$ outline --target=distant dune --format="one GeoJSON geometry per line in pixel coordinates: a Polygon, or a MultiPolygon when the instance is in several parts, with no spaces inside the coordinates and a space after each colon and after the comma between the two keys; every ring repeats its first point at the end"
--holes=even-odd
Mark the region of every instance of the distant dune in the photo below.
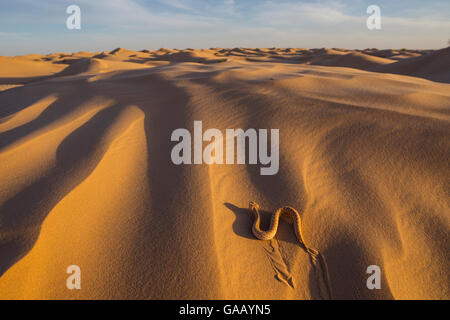
{"type": "Polygon", "coordinates": [[[424,55],[414,56],[408,59],[403,59],[393,64],[381,66],[371,69],[374,71],[407,75],[424,78],[435,81],[441,82],[450,83],[450,47],[424,55]]]}
{"type": "Polygon", "coordinates": [[[120,48],[107,52],[60,53],[0,58],[0,299],[328,299],[448,299],[450,200],[449,196],[450,166],[450,48],[434,51],[277,48],[238,48],[130,50],[120,48]],[[279,174],[262,176],[258,165],[176,165],[171,162],[172,132],[183,127],[192,132],[194,121],[202,120],[203,129],[279,129],[279,174]],[[252,216],[247,205],[255,200],[261,207],[262,229],[267,229],[271,212],[289,204],[301,214],[304,241],[321,253],[328,267],[331,296],[323,290],[323,274],[317,273],[307,252],[299,245],[291,223],[282,219],[275,239],[258,241],[252,234],[252,216]],[[66,289],[67,267],[72,264],[81,267],[81,290],[66,289]],[[381,267],[381,290],[369,290],[366,285],[368,265],[381,267]]]}
{"type": "Polygon", "coordinates": [[[360,69],[368,69],[377,66],[389,64],[393,63],[393,61],[389,59],[372,56],[362,53],[356,52],[352,52],[347,54],[341,55],[327,59],[321,61],[313,64],[328,66],[346,67],[360,69]]]}

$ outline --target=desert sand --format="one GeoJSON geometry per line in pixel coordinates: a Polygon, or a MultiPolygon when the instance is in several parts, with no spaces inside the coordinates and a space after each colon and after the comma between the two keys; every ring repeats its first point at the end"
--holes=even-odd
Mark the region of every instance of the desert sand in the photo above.
{"type": "Polygon", "coordinates": [[[0,57],[0,299],[418,299],[449,299],[450,227],[450,48],[432,51],[269,48],[128,50],[119,48],[109,52],[86,52],[0,57]],[[204,128],[276,128],[280,130],[280,164],[278,175],[261,176],[256,165],[173,165],[170,156],[172,148],[171,133],[178,128],[192,128],[194,120],[202,120],[204,128]],[[258,241],[252,234],[253,217],[248,207],[249,201],[257,201],[262,211],[262,229],[268,227],[271,212],[283,206],[293,206],[301,215],[304,240],[322,254],[327,263],[332,296],[327,296],[306,252],[299,245],[290,222],[282,219],[275,239],[258,241]],[[81,290],[66,289],[67,269],[71,264],[81,267],[81,290]],[[381,267],[381,290],[368,290],[366,268],[372,264],[381,267]]]}

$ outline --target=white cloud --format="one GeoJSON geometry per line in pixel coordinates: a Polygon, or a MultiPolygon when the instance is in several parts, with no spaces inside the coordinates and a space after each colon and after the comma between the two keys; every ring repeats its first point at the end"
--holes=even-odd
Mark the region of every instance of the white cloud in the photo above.
{"type": "Polygon", "coordinates": [[[296,26],[304,24],[335,24],[361,21],[362,17],[356,17],[344,13],[344,6],[340,3],[335,1],[329,2],[305,3],[307,2],[285,3],[279,3],[268,1],[260,6],[257,11],[257,18],[260,22],[275,25],[289,25],[296,26]]]}
{"type": "Polygon", "coordinates": [[[425,16],[418,18],[412,18],[390,17],[383,17],[382,15],[382,20],[386,26],[401,27],[407,27],[413,32],[415,28],[428,29],[443,29],[450,30],[450,20],[444,20],[440,17],[432,16],[425,16]]]}
{"type": "Polygon", "coordinates": [[[82,11],[82,30],[77,33],[67,33],[65,26],[66,13],[64,8],[73,1],[39,0],[16,0],[19,4],[12,13],[0,9],[0,26],[8,26],[0,34],[9,43],[16,43],[23,47],[25,41],[18,39],[26,33],[37,41],[26,41],[44,51],[44,44],[52,49],[78,47],[87,49],[94,46],[109,49],[119,46],[134,48],[235,46],[345,47],[355,48],[368,47],[386,47],[391,46],[417,48],[437,48],[446,44],[450,25],[448,6],[433,6],[427,3],[422,12],[420,7],[408,8],[396,14],[389,12],[382,5],[382,30],[372,32],[367,30],[366,25],[367,14],[363,5],[360,12],[355,12],[355,2],[361,5],[362,1],[319,0],[314,2],[295,0],[248,1],[228,0],[213,1],[207,0],[154,0],[146,2],[139,0],[76,0],[82,11]],[[22,10],[17,7],[29,9],[22,10]]]}
{"type": "Polygon", "coordinates": [[[85,0],[79,0],[79,5],[87,17],[89,23],[97,24],[110,25],[112,29],[120,26],[137,29],[142,28],[159,28],[163,27],[167,28],[178,27],[204,27],[209,25],[215,20],[208,17],[194,17],[190,14],[186,14],[173,12],[167,13],[159,12],[161,13],[152,12],[149,8],[145,7],[134,1],[128,0],[99,0],[95,1],[85,0]]]}
{"type": "Polygon", "coordinates": [[[186,2],[189,2],[185,0],[157,0],[161,3],[167,6],[173,7],[173,8],[185,10],[190,11],[197,11],[196,9],[186,2]]]}

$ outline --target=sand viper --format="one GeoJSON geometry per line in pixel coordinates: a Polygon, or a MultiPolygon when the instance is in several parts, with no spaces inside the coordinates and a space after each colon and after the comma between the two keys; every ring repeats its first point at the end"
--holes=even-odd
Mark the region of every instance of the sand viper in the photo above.
{"type": "Polygon", "coordinates": [[[259,205],[255,202],[249,202],[249,208],[254,215],[254,221],[252,231],[255,237],[261,240],[271,240],[277,233],[279,223],[279,219],[282,214],[289,215],[293,220],[295,234],[301,246],[310,257],[313,266],[321,275],[326,288],[328,296],[331,300],[332,296],[327,264],[321,253],[318,250],[308,247],[305,242],[301,230],[301,216],[297,210],[289,206],[282,207],[275,211],[272,215],[270,224],[270,228],[266,231],[260,230],[260,220],[259,205]]]}

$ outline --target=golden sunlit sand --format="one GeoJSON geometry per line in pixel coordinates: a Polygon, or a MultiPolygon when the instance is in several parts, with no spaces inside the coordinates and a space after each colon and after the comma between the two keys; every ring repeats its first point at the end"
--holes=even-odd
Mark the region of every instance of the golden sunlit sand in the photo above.
{"type": "Polygon", "coordinates": [[[263,229],[267,229],[272,211],[288,205],[300,213],[304,241],[321,253],[327,264],[333,299],[448,299],[450,200],[450,48],[435,51],[260,48],[161,50],[133,51],[119,48],[110,52],[61,53],[0,58],[0,299],[317,299],[328,298],[306,251],[300,246],[292,224],[281,218],[277,235],[271,240],[257,240],[252,233],[253,216],[247,205],[254,200],[260,205],[263,229]],[[203,128],[216,128],[224,132],[228,128],[279,128],[280,154],[278,175],[262,176],[257,165],[173,165],[171,133],[177,128],[192,128],[194,120],[203,120],[203,128]],[[373,264],[381,267],[381,290],[368,290],[366,268],[373,264]],[[67,269],[71,265],[81,266],[81,290],[66,289],[67,269]]]}

